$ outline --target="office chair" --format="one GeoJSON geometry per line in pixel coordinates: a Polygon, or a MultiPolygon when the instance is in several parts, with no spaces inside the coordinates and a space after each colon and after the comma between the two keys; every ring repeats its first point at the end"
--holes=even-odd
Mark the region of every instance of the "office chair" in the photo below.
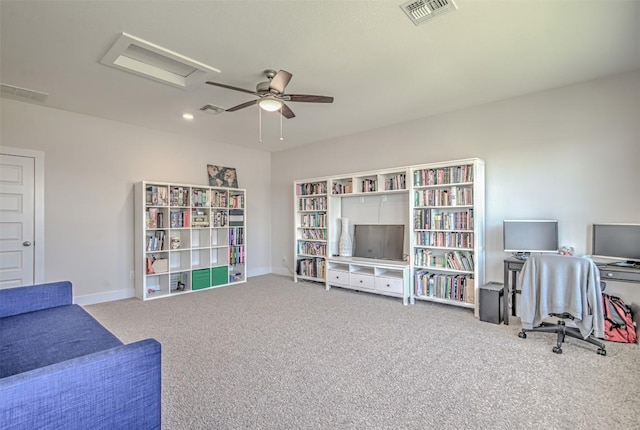
{"type": "Polygon", "coordinates": [[[583,340],[598,347],[597,354],[605,356],[606,352],[604,344],[595,338],[604,338],[604,320],[601,282],[598,268],[592,260],[580,257],[564,256],[555,254],[531,255],[524,265],[520,275],[521,293],[521,311],[522,331],[517,335],[521,338],[526,338],[528,332],[538,332],[557,333],[557,345],[552,348],[553,353],[561,354],[565,337],[568,336],[583,340]],[[542,322],[549,316],[558,318],[557,324],[542,322]],[[565,319],[571,319],[576,327],[566,327],[565,319]]]}

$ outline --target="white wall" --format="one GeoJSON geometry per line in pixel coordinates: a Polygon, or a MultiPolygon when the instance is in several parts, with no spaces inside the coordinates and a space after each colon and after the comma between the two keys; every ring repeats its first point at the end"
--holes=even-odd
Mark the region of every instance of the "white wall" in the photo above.
{"type": "MultiPolygon", "coordinates": [[[[502,281],[502,261],[507,255],[502,250],[502,220],[529,218],[559,219],[560,244],[574,246],[579,255],[588,253],[589,227],[594,222],[640,222],[640,71],[625,74],[457,111],[277,153],[272,156],[273,235],[272,262],[275,273],[287,274],[291,271],[280,262],[285,255],[290,263],[293,258],[293,223],[292,180],[464,158],[479,157],[486,161],[486,213],[487,281],[502,281]]],[[[609,282],[608,288],[628,301],[640,302],[640,284],[609,282]]]]}
{"type": "Polygon", "coordinates": [[[247,189],[247,237],[248,277],[271,272],[270,239],[270,153],[167,133],[1,98],[0,141],[2,146],[45,151],[45,277],[47,281],[68,279],[74,283],[75,301],[82,304],[134,296],[133,283],[129,273],[134,269],[134,182],[149,180],[207,185],[206,164],[216,164],[237,168],[239,187],[247,189]]]}

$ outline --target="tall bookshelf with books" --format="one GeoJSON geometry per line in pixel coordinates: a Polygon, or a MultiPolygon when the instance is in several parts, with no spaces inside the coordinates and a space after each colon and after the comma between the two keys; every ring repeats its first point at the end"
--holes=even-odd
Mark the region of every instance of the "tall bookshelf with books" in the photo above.
{"type": "Polygon", "coordinates": [[[327,180],[307,182],[295,182],[294,187],[294,195],[295,207],[294,211],[295,229],[295,258],[294,281],[305,280],[325,282],[326,274],[327,238],[327,221],[328,207],[327,180]]]}
{"type": "Polygon", "coordinates": [[[413,285],[412,300],[427,300],[476,309],[477,291],[484,278],[484,162],[478,158],[447,163],[436,163],[411,167],[412,195],[412,224],[411,245],[412,281],[413,285]]]}
{"type": "Polygon", "coordinates": [[[246,263],[245,259],[246,237],[246,216],[245,203],[246,191],[242,189],[143,181],[135,184],[135,235],[135,279],[136,297],[145,300],[159,298],[238,283],[246,282],[246,263]]]}
{"type": "Polygon", "coordinates": [[[402,297],[404,302],[414,304],[416,300],[430,301],[474,309],[478,317],[477,292],[484,279],[484,162],[476,158],[409,166],[373,171],[294,181],[296,271],[293,280],[308,279],[325,283],[327,288],[337,286],[402,297]],[[338,246],[342,217],[353,217],[356,224],[403,224],[405,233],[403,260],[393,261],[338,256],[338,246]],[[363,288],[353,271],[353,267],[368,266],[374,275],[382,270],[384,265],[392,265],[400,281],[394,283],[395,289],[363,288]]]}

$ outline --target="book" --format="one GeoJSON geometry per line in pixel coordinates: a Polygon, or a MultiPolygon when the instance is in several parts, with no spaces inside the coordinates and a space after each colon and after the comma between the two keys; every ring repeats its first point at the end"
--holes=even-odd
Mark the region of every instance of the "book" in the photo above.
{"type": "Polygon", "coordinates": [[[147,228],[152,229],[158,228],[157,227],[157,219],[158,209],[156,208],[149,208],[147,212],[148,212],[147,224],[148,222],[147,228]]]}

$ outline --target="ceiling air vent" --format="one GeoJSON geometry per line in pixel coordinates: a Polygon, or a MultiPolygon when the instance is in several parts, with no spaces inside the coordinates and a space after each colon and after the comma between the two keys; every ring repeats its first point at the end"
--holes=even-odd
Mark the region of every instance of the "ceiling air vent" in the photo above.
{"type": "Polygon", "coordinates": [[[422,24],[431,19],[444,13],[446,13],[457,9],[457,7],[453,1],[454,0],[411,0],[399,6],[416,26],[422,24]]]}
{"type": "Polygon", "coordinates": [[[3,95],[8,95],[28,99],[32,101],[43,102],[46,100],[49,94],[37,91],[19,87],[1,83],[0,86],[0,93],[3,95]]]}
{"type": "Polygon", "coordinates": [[[190,89],[211,79],[215,74],[220,73],[220,70],[159,46],[123,32],[115,43],[100,61],[100,63],[183,89],[190,89]]]}

